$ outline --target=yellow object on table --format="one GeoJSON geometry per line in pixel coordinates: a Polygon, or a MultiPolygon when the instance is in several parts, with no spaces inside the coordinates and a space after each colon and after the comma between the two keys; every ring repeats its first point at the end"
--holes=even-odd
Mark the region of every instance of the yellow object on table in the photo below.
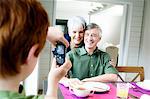
{"type": "Polygon", "coordinates": [[[127,99],[128,95],[129,88],[129,84],[127,83],[117,83],[117,97],[118,97],[122,99],[127,99]]]}

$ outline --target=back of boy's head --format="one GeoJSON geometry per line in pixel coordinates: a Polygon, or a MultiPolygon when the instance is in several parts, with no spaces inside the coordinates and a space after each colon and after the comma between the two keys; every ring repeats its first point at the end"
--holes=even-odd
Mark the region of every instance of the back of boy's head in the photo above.
{"type": "Polygon", "coordinates": [[[48,27],[49,25],[48,16],[46,12],[43,8],[40,3],[35,0],[0,0],[0,77],[14,76],[20,72],[20,65],[24,64],[26,61],[29,51],[32,47],[33,45],[38,44],[38,47],[34,54],[37,57],[39,53],[45,44],[48,27]]]}

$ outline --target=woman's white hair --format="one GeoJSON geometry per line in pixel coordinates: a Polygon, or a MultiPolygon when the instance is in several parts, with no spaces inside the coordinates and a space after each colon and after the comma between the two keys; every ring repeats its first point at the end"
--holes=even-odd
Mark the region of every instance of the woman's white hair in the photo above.
{"type": "Polygon", "coordinates": [[[86,26],[86,22],[83,17],[79,16],[75,16],[69,19],[68,20],[67,27],[68,25],[68,31],[70,32],[71,31],[73,27],[78,27],[83,26],[83,28],[84,30],[86,26]]]}

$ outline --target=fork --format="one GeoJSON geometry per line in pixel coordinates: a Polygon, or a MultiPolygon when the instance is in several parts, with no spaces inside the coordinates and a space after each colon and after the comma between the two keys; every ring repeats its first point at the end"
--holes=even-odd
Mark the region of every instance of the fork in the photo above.
{"type": "Polygon", "coordinates": [[[133,88],[132,87],[133,91],[143,93],[141,94],[145,94],[145,93],[137,88],[133,88]]]}

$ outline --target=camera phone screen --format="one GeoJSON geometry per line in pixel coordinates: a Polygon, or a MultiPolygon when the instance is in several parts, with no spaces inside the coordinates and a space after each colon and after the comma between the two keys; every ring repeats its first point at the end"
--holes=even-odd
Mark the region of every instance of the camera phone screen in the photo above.
{"type": "Polygon", "coordinates": [[[59,45],[61,46],[58,46],[57,53],[60,54],[64,54],[65,50],[64,52],[65,49],[63,45],[59,45]]]}

